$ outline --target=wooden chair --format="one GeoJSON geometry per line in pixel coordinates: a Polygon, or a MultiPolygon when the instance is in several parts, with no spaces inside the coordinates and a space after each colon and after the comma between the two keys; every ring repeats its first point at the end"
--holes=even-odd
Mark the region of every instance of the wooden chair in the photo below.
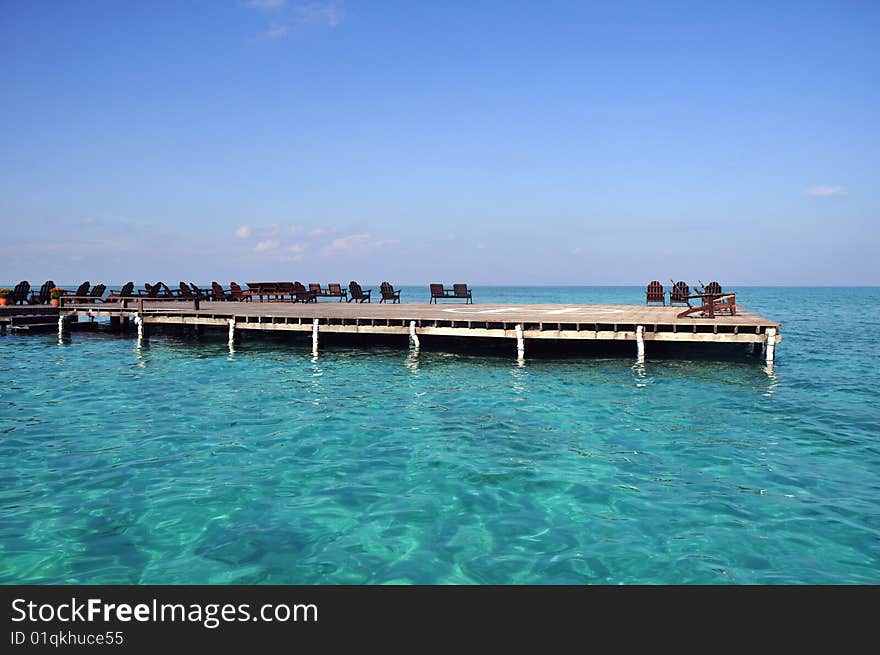
{"type": "Polygon", "coordinates": [[[446,294],[446,290],[442,284],[432,283],[429,284],[430,294],[430,298],[429,303],[436,303],[437,299],[450,297],[446,294]]]}
{"type": "Polygon", "coordinates": [[[113,298],[128,298],[134,296],[134,282],[129,281],[122,286],[120,290],[117,291],[110,289],[108,299],[113,298]]]}
{"type": "Polygon", "coordinates": [[[353,301],[361,303],[367,302],[371,302],[371,293],[372,289],[364,290],[362,288],[357,282],[351,281],[349,285],[349,290],[350,296],[347,300],[348,303],[353,301]]]}
{"type": "Polygon", "coordinates": [[[152,285],[149,283],[144,283],[144,289],[142,293],[139,289],[138,296],[144,296],[148,298],[157,298],[162,288],[158,285],[152,285]]]}
{"type": "Polygon", "coordinates": [[[380,284],[380,291],[381,297],[378,303],[383,303],[387,301],[393,303],[400,303],[400,291],[395,291],[392,285],[387,281],[380,284]]]}
{"type": "Polygon", "coordinates": [[[646,290],[646,304],[657,303],[662,303],[665,307],[665,294],[663,286],[660,282],[655,280],[648,284],[646,290]]]}
{"type": "Polygon", "coordinates": [[[306,289],[304,285],[298,281],[293,282],[292,297],[295,302],[302,302],[306,303],[311,302],[316,302],[316,295],[313,289],[306,289]]]}
{"type": "Polygon", "coordinates": [[[192,282],[191,281],[189,285],[195,297],[201,300],[206,300],[210,298],[210,294],[207,290],[203,290],[192,282]]]}
{"type": "Polygon", "coordinates": [[[708,285],[704,285],[700,280],[700,285],[703,286],[703,290],[699,293],[704,297],[712,297],[716,298],[722,296],[722,288],[720,284],[716,281],[711,281],[708,285]]]}
{"type": "Polygon", "coordinates": [[[88,296],[87,302],[104,302],[103,297],[106,290],[106,285],[102,284],[99,284],[94,286],[88,296]]]}
{"type": "Polygon", "coordinates": [[[218,282],[214,281],[211,284],[212,291],[211,294],[211,300],[216,301],[227,301],[232,299],[218,282]]]}
{"type": "Polygon", "coordinates": [[[689,285],[683,281],[674,282],[670,293],[670,306],[678,304],[685,305],[689,305],[688,300],[691,294],[689,285]]]}
{"type": "Polygon", "coordinates": [[[26,281],[22,281],[16,285],[8,298],[8,304],[14,305],[17,304],[29,304],[30,284],[26,281]]]}
{"type": "Polygon", "coordinates": [[[51,292],[55,287],[54,281],[49,280],[42,285],[38,293],[32,293],[28,303],[32,304],[49,304],[51,301],[51,292]]]}
{"type": "Polygon", "coordinates": [[[735,292],[729,292],[717,296],[704,293],[690,296],[690,298],[698,298],[702,300],[701,305],[695,307],[689,305],[689,308],[677,314],[677,318],[683,318],[694,314],[713,319],[719,314],[728,314],[732,316],[736,316],[736,305],[735,292]]]}
{"type": "Polygon", "coordinates": [[[182,281],[179,284],[179,289],[176,295],[180,298],[187,299],[193,299],[194,295],[188,284],[182,281]]]}
{"type": "Polygon", "coordinates": [[[338,297],[340,302],[348,299],[348,291],[342,288],[340,283],[329,283],[327,290],[327,297],[338,297]]]}
{"type": "Polygon", "coordinates": [[[251,302],[253,294],[249,291],[244,291],[238,283],[234,282],[230,282],[230,294],[233,300],[251,302]]]}
{"type": "Polygon", "coordinates": [[[460,299],[465,299],[467,304],[472,304],[472,291],[468,288],[467,284],[453,284],[453,297],[460,299]]]}

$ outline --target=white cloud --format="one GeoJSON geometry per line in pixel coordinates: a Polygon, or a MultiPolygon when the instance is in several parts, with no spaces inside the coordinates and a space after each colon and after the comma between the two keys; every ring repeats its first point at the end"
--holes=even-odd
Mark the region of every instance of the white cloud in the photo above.
{"type": "Polygon", "coordinates": [[[272,239],[268,239],[263,241],[258,242],[254,248],[254,252],[264,252],[276,249],[280,246],[280,241],[272,239]]]}
{"type": "Polygon", "coordinates": [[[847,195],[847,191],[842,187],[836,186],[818,185],[805,190],[807,195],[813,197],[822,197],[843,196],[847,195]]]}
{"type": "Polygon", "coordinates": [[[375,246],[380,248],[387,245],[395,245],[400,243],[400,239],[389,239],[387,240],[379,240],[375,241],[375,246]]]}
{"type": "Polygon", "coordinates": [[[250,226],[246,225],[243,225],[235,230],[235,235],[239,238],[247,238],[251,235],[252,231],[250,226]]]}
{"type": "Polygon", "coordinates": [[[300,253],[304,252],[306,248],[303,244],[299,243],[295,243],[288,246],[286,250],[292,253],[300,253]]]}
{"type": "Polygon", "coordinates": [[[321,236],[326,232],[323,228],[315,228],[315,229],[310,230],[309,235],[314,237],[321,236]]]}
{"type": "Polygon", "coordinates": [[[276,24],[278,25],[273,25],[265,32],[265,36],[270,39],[274,39],[286,37],[289,31],[289,26],[282,24],[276,24]]]}
{"type": "Polygon", "coordinates": [[[371,235],[367,233],[363,233],[361,234],[355,234],[335,239],[322,250],[326,254],[349,250],[357,246],[362,244],[370,239],[371,235]]]}
{"type": "Polygon", "coordinates": [[[447,239],[450,240],[454,240],[458,237],[457,236],[455,233],[451,232],[447,235],[447,239]]]}
{"type": "Polygon", "coordinates": [[[283,8],[286,4],[286,0],[245,0],[244,5],[249,8],[265,11],[275,11],[283,8]]]}
{"type": "Polygon", "coordinates": [[[327,2],[306,2],[293,5],[292,10],[298,21],[303,23],[318,24],[323,24],[331,27],[335,27],[341,22],[344,17],[344,5],[340,2],[331,1],[327,2]]]}
{"type": "Polygon", "coordinates": [[[486,247],[485,243],[479,242],[476,247],[481,250],[486,249],[487,245],[486,247]]]}

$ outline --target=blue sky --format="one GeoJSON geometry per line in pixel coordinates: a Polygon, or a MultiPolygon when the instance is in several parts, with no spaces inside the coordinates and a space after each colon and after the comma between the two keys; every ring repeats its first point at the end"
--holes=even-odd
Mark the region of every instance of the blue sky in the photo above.
{"type": "Polygon", "coordinates": [[[288,279],[414,283],[466,281],[476,284],[642,284],[651,279],[718,279],[727,284],[880,284],[880,46],[880,4],[873,2],[463,2],[224,0],[152,2],[1,0],[0,5],[0,163],[3,240],[0,280],[71,280],[288,279]]]}

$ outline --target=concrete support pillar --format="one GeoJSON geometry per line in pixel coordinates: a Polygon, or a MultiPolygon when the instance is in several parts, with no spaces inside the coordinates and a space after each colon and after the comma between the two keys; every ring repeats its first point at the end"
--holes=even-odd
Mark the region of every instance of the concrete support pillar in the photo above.
{"type": "Polygon", "coordinates": [[[640,361],[644,361],[645,355],[644,330],[644,326],[638,325],[636,329],[637,359],[640,361]]]}
{"type": "Polygon", "coordinates": [[[777,329],[774,326],[766,329],[766,361],[769,365],[774,362],[777,329]]]}
{"type": "Polygon", "coordinates": [[[235,330],[236,322],[235,318],[229,318],[228,321],[228,345],[230,348],[234,347],[236,338],[236,334],[235,330]]]}
{"type": "Polygon", "coordinates": [[[525,346],[523,332],[523,328],[521,324],[517,324],[515,327],[515,331],[517,342],[517,360],[523,360],[525,356],[525,346]]]}
{"type": "Polygon", "coordinates": [[[140,344],[148,339],[148,332],[142,316],[137,315],[134,317],[134,321],[137,331],[137,339],[140,344]]]}
{"type": "Polygon", "coordinates": [[[313,354],[318,354],[319,338],[319,319],[315,318],[312,324],[312,348],[313,354]]]}
{"type": "Polygon", "coordinates": [[[414,349],[418,350],[420,346],[419,338],[416,332],[416,322],[411,320],[410,325],[410,342],[414,349]]]}

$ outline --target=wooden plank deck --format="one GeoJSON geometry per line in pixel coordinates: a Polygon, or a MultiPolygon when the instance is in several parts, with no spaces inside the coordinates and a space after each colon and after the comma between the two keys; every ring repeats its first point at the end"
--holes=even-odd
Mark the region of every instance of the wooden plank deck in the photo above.
{"type": "Polygon", "coordinates": [[[412,327],[421,335],[515,338],[518,325],[526,339],[637,340],[636,328],[642,326],[644,340],[763,343],[770,328],[778,332],[779,323],[739,309],[737,316],[719,316],[714,319],[675,316],[684,308],[634,305],[521,304],[404,303],[396,304],[249,302],[139,301],[135,299],[125,303],[102,303],[64,305],[62,314],[133,318],[140,312],[145,324],[156,323],[225,326],[233,319],[236,329],[312,331],[316,320],[321,332],[376,334],[409,334],[412,327]]]}

